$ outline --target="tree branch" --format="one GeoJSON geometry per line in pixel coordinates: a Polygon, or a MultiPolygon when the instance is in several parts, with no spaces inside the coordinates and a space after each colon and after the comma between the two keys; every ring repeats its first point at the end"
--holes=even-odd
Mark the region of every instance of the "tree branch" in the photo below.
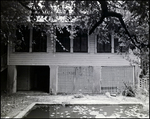
{"type": "Polygon", "coordinates": [[[96,28],[97,27],[104,21],[104,18],[109,17],[117,17],[119,20],[122,26],[125,30],[127,34],[130,38],[131,41],[134,45],[135,46],[140,49],[141,49],[141,46],[140,45],[147,46],[149,46],[145,44],[141,44],[141,43],[137,41],[136,37],[134,34],[135,42],[134,40],[131,36],[127,29],[125,24],[122,18],[122,15],[121,14],[116,12],[108,11],[107,3],[106,0],[100,1],[102,0],[99,0],[99,1],[101,5],[102,11],[101,16],[102,16],[98,22],[93,26],[89,33],[90,36],[94,31],[96,28]],[[139,45],[137,45],[138,43],[139,45]]]}
{"type": "Polygon", "coordinates": [[[93,26],[89,33],[90,36],[96,28],[98,26],[103,22],[105,17],[103,15],[98,22],[93,26]]]}
{"type": "Polygon", "coordinates": [[[28,10],[32,11],[33,10],[24,4],[19,0],[17,0],[22,6],[28,10]]]}

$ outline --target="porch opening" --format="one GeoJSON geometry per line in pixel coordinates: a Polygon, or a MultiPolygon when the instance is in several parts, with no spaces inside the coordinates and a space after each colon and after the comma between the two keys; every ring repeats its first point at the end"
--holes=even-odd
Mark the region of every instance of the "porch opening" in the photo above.
{"type": "Polygon", "coordinates": [[[50,77],[49,79],[50,71],[49,66],[18,66],[17,69],[17,91],[40,91],[49,93],[49,81],[50,77]]]}

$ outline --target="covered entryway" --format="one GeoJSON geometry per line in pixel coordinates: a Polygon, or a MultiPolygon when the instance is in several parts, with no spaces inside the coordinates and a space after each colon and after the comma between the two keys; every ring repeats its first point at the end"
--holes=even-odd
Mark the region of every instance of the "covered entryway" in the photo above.
{"type": "Polygon", "coordinates": [[[134,83],[134,67],[130,66],[103,66],[101,70],[101,80],[100,78],[101,93],[110,92],[110,93],[114,93],[122,91],[125,87],[124,83],[126,83],[130,85],[133,85],[134,83]]]}
{"type": "Polygon", "coordinates": [[[49,74],[50,70],[49,72],[49,66],[31,66],[31,90],[39,91],[48,92],[49,94],[49,74]]]}
{"type": "Polygon", "coordinates": [[[49,93],[49,77],[50,71],[49,66],[17,66],[17,91],[41,91],[49,93]]]}

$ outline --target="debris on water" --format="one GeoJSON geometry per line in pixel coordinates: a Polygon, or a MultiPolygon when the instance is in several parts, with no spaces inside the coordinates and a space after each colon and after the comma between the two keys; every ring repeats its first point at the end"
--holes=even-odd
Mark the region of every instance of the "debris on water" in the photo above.
{"type": "Polygon", "coordinates": [[[83,116],[83,118],[88,118],[85,116],[83,116]]]}
{"type": "Polygon", "coordinates": [[[67,116],[68,119],[70,116],[67,116]]]}
{"type": "Polygon", "coordinates": [[[66,113],[66,115],[69,115],[69,113],[66,113]]]}
{"type": "Polygon", "coordinates": [[[99,118],[106,117],[102,114],[98,114],[98,116],[97,114],[95,118],[99,118]]]}
{"type": "Polygon", "coordinates": [[[104,112],[105,117],[107,114],[107,112],[104,112]]]}
{"type": "Polygon", "coordinates": [[[120,110],[120,113],[123,113],[123,110],[120,110]]]}
{"type": "Polygon", "coordinates": [[[68,113],[68,111],[65,111],[65,113],[68,113]]]}
{"type": "Polygon", "coordinates": [[[111,96],[116,97],[116,94],[111,94],[111,96]]]}
{"type": "Polygon", "coordinates": [[[120,115],[116,113],[115,115],[118,119],[120,116],[120,115]]]}
{"type": "Polygon", "coordinates": [[[91,113],[90,111],[90,115],[96,115],[100,114],[96,111],[92,111],[91,113]]]}

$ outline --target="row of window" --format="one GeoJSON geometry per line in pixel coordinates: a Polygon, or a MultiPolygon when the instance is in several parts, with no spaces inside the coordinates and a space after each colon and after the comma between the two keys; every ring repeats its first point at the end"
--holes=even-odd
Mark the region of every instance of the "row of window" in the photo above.
{"type": "MultiPolygon", "coordinates": [[[[74,39],[73,42],[73,52],[88,52],[88,38],[87,31],[78,30],[77,35],[74,39]]],[[[70,34],[66,29],[65,27],[63,30],[63,33],[60,33],[57,29],[56,32],[57,38],[59,41],[60,42],[56,42],[56,52],[70,52],[70,37],[69,39],[70,34]],[[65,47],[66,50],[62,49],[65,47]],[[62,45],[59,44],[61,43],[62,45]],[[63,48],[62,46],[63,44],[63,48]]]]}
{"type": "MultiPolygon", "coordinates": [[[[47,36],[45,31],[37,27],[33,27],[32,34],[32,52],[46,52],[47,46],[47,36]]],[[[17,41],[15,47],[15,52],[29,52],[30,36],[30,29],[26,26],[27,27],[23,26],[18,26],[21,27],[17,29],[16,32],[17,41]]]]}
{"type": "MultiPolygon", "coordinates": [[[[16,44],[15,48],[15,52],[29,52],[30,40],[30,39],[32,39],[32,52],[46,52],[47,50],[47,36],[45,31],[37,27],[34,27],[32,31],[32,38],[31,38],[30,37],[30,31],[28,27],[22,26],[21,26],[19,30],[16,30],[17,41],[16,44]]],[[[77,33],[77,35],[73,41],[73,52],[88,52],[88,35],[86,30],[84,31],[80,29],[79,29],[77,33]]],[[[57,29],[56,32],[57,38],[59,42],[56,42],[56,52],[70,52],[70,37],[69,39],[70,33],[65,29],[67,28],[64,28],[62,33],[60,33],[57,29]]],[[[99,53],[106,52],[111,53],[111,38],[109,38],[109,42],[105,43],[106,42],[98,43],[98,36],[97,38],[97,52],[99,53]]],[[[119,44],[117,39],[114,39],[114,51],[116,52],[119,44]]]]}

